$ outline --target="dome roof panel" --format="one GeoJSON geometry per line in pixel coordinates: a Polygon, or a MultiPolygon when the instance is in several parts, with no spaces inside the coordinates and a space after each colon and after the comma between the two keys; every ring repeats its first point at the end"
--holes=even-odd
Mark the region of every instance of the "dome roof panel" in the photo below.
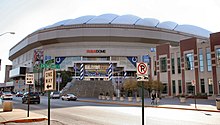
{"type": "Polygon", "coordinates": [[[170,21],[166,21],[161,23],[160,23],[156,26],[159,28],[161,28],[173,30],[178,24],[174,22],[170,21]]]}
{"type": "Polygon", "coordinates": [[[207,30],[200,27],[195,26],[191,25],[179,25],[173,30],[187,33],[201,36],[205,37],[209,37],[211,32],[207,30]]]}
{"type": "Polygon", "coordinates": [[[135,25],[139,25],[146,26],[155,27],[158,23],[159,25],[159,20],[152,18],[143,18],[145,19],[141,19],[136,22],[135,25]]]}
{"type": "Polygon", "coordinates": [[[95,17],[87,22],[87,24],[108,24],[112,22],[117,16],[118,18],[118,15],[114,14],[105,14],[95,17]]]}
{"type": "Polygon", "coordinates": [[[133,15],[123,15],[121,16],[120,16],[114,19],[111,23],[112,24],[129,24],[133,25],[141,18],[133,15]]]}
{"type": "Polygon", "coordinates": [[[63,25],[68,25],[81,24],[85,24],[90,20],[94,18],[96,16],[90,15],[86,16],[79,17],[71,20],[70,20],[63,25]]]}

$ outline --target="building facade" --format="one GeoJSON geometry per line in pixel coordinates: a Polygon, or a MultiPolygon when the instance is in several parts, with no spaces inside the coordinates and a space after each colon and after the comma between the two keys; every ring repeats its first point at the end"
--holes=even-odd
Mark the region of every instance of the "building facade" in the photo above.
{"type": "Polygon", "coordinates": [[[219,61],[219,34],[215,33],[210,35],[210,31],[191,25],[178,25],[177,23],[169,21],[160,23],[157,19],[147,18],[143,19],[133,15],[124,15],[120,16],[113,14],[104,14],[99,16],[85,16],[74,19],[61,21],[52,25],[44,27],[30,34],[9,50],[9,58],[12,62],[12,69],[9,76],[15,81],[24,79],[23,67],[26,72],[34,72],[36,80],[43,77],[43,71],[47,68],[54,68],[59,71],[71,71],[73,74],[72,78],[77,79],[83,78],[83,80],[100,80],[107,81],[110,79],[109,66],[112,70],[111,74],[112,83],[122,83],[125,78],[132,77],[136,77],[136,62],[140,62],[146,60],[142,57],[148,57],[148,61],[150,68],[149,74],[151,79],[160,80],[164,86],[163,95],[173,96],[184,93],[192,93],[192,88],[190,83],[195,83],[197,93],[208,93],[212,95],[219,94],[219,69],[217,64],[219,61]],[[83,67],[83,77],[80,69],[83,67]]]}

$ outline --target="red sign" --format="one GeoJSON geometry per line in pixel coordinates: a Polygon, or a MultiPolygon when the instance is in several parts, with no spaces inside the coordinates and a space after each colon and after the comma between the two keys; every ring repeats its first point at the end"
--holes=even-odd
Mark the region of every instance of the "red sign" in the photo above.
{"type": "Polygon", "coordinates": [[[147,75],[148,71],[148,68],[147,63],[146,63],[140,62],[142,63],[137,63],[137,75],[147,75]]]}

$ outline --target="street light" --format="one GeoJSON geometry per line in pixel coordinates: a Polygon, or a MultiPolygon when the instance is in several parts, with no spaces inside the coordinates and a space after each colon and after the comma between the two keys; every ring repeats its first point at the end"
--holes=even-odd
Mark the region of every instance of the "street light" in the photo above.
{"type": "Polygon", "coordinates": [[[57,73],[58,77],[58,92],[60,92],[60,77],[61,73],[57,73]]]}
{"type": "Polygon", "coordinates": [[[8,33],[11,34],[15,34],[15,32],[7,32],[0,34],[0,36],[4,35],[8,33]]]}

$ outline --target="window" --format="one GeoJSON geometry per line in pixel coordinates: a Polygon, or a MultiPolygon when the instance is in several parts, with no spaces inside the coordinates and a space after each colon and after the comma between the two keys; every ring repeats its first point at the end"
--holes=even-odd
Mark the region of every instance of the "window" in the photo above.
{"type": "Polygon", "coordinates": [[[166,57],[162,57],[161,59],[160,57],[160,68],[161,72],[167,72],[167,61],[166,57]]]}
{"type": "Polygon", "coordinates": [[[154,63],[154,75],[157,75],[157,66],[156,57],[154,55],[153,59],[154,63]]]}
{"type": "Polygon", "coordinates": [[[213,83],[211,78],[208,78],[208,84],[209,94],[213,94],[213,83]]]}
{"type": "Polygon", "coordinates": [[[212,66],[211,59],[210,48],[206,48],[206,52],[207,66],[207,71],[212,71],[212,66]]]}
{"type": "Polygon", "coordinates": [[[172,74],[175,74],[175,66],[174,57],[174,53],[171,53],[171,66],[172,74]]]}
{"type": "Polygon", "coordinates": [[[181,66],[180,53],[177,53],[177,62],[178,72],[180,75],[181,71],[181,66]]]}
{"type": "Polygon", "coordinates": [[[175,80],[172,80],[172,89],[174,95],[176,93],[175,80]]]}
{"type": "Polygon", "coordinates": [[[193,53],[189,53],[185,54],[185,69],[188,70],[193,70],[194,68],[194,57],[193,53]]]}
{"type": "Polygon", "coordinates": [[[217,61],[216,59],[217,63],[216,63],[219,67],[220,65],[220,48],[217,48],[216,51],[216,57],[217,61]]]}
{"type": "Polygon", "coordinates": [[[204,79],[200,79],[201,89],[201,93],[205,93],[205,86],[204,79]]]}
{"type": "Polygon", "coordinates": [[[179,94],[183,93],[182,92],[182,85],[181,80],[178,80],[178,82],[179,94]]]}
{"type": "Polygon", "coordinates": [[[193,87],[191,82],[187,82],[186,84],[187,86],[187,93],[189,94],[193,94],[194,90],[194,85],[193,87]]]}
{"type": "Polygon", "coordinates": [[[204,64],[203,55],[203,51],[201,47],[199,50],[199,66],[200,72],[203,72],[204,70],[204,64]]]}
{"type": "Polygon", "coordinates": [[[163,87],[162,94],[167,94],[167,83],[163,83],[163,87]]]}

